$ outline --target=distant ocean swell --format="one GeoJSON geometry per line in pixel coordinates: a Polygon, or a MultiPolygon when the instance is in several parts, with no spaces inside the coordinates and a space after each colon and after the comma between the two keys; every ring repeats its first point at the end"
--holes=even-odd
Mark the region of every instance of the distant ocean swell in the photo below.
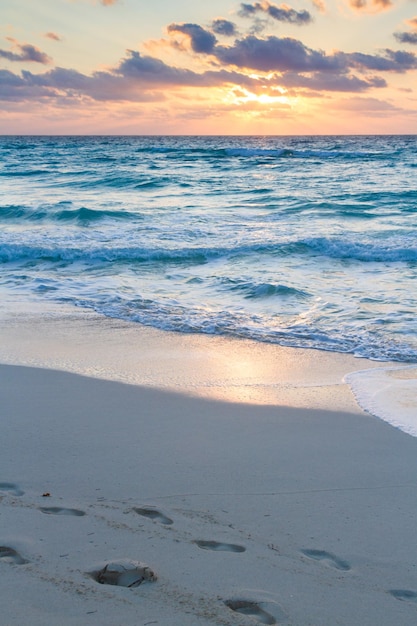
{"type": "Polygon", "coordinates": [[[177,331],[223,334],[288,345],[346,352],[381,360],[417,362],[417,238],[415,226],[417,191],[414,180],[417,161],[416,137],[199,137],[1,137],[0,142],[0,287],[12,297],[63,302],[94,309],[99,313],[177,331]]]}
{"type": "MultiPolygon", "coordinates": [[[[175,145],[155,146],[145,141],[142,147],[136,146],[129,154],[95,155],[93,161],[104,163],[114,163],[120,161],[125,162],[132,158],[132,154],[158,154],[182,158],[186,157],[191,158],[197,155],[201,155],[217,159],[238,157],[249,158],[266,157],[278,159],[284,158],[357,159],[386,159],[386,154],[377,150],[373,151],[343,149],[337,144],[327,149],[309,149],[285,147],[279,148],[244,147],[225,147],[215,146],[203,145],[197,146],[193,138],[189,138],[188,146],[186,140],[175,145]]],[[[16,148],[30,150],[35,147],[33,141],[24,145],[18,137],[13,140],[3,142],[3,150],[14,151],[16,148]]],[[[54,138],[49,139],[40,137],[31,139],[42,141],[41,148],[56,147],[54,138]]],[[[82,138],[75,138],[67,137],[66,142],[73,149],[81,146],[82,138]]],[[[28,170],[25,174],[42,174],[49,170],[42,168],[28,170]]],[[[109,143],[101,140],[102,146],[114,147],[111,139],[109,143]]],[[[228,143],[228,138],[224,141],[219,137],[214,139],[218,143],[228,143]]],[[[126,138],[125,144],[129,145],[129,138],[126,138]]],[[[52,161],[46,159],[47,163],[52,161]]],[[[22,171],[16,174],[21,175],[22,171]]]]}

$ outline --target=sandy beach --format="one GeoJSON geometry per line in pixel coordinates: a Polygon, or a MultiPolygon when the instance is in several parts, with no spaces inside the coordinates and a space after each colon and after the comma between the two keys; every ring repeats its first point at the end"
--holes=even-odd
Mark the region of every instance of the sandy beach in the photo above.
{"type": "Polygon", "coordinates": [[[414,625],[417,617],[416,479],[417,471],[417,439],[360,410],[342,377],[352,366],[350,357],[311,351],[283,350],[275,347],[217,338],[182,336],[127,325],[120,349],[125,349],[125,382],[95,379],[115,377],[103,355],[113,353],[113,366],[119,355],[115,346],[111,352],[112,320],[100,329],[101,344],[97,343],[93,323],[40,319],[25,339],[26,318],[11,324],[3,317],[2,361],[7,363],[8,341],[15,343],[14,363],[0,366],[2,421],[0,495],[0,552],[2,624],[9,626],[57,624],[123,625],[128,623],[179,626],[281,624],[299,626],[414,625]],[[35,367],[21,366],[33,361],[40,342],[45,348],[35,367]],[[131,332],[140,338],[142,350],[134,347],[131,332]],[[89,370],[90,376],[51,369],[64,370],[89,370]],[[92,362],[101,359],[102,371],[92,362]],[[129,363],[135,353],[140,362],[129,363]]]}

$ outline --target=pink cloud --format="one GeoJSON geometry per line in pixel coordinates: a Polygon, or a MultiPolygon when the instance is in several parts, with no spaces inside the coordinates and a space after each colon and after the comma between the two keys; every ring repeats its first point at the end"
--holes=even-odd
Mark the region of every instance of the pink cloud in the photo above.
{"type": "Polygon", "coordinates": [[[43,35],[43,36],[54,41],[62,41],[62,38],[57,34],[53,32],[48,32],[43,35]]]}

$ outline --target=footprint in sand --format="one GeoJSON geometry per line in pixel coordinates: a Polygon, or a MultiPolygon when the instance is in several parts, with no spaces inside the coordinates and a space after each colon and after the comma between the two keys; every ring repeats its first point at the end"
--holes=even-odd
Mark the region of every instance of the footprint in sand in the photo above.
{"type": "Polygon", "coordinates": [[[13,483],[4,482],[0,482],[0,492],[7,492],[11,494],[11,495],[20,496],[24,494],[24,491],[19,488],[19,486],[13,483]]]}
{"type": "Polygon", "coordinates": [[[139,508],[133,508],[133,511],[140,515],[166,525],[173,525],[173,520],[157,509],[153,507],[141,507],[139,508]]]}
{"type": "Polygon", "coordinates": [[[152,582],[157,580],[155,573],[145,564],[140,562],[127,560],[107,563],[105,566],[98,570],[88,573],[97,583],[132,588],[137,587],[145,582],[152,582]]]}
{"type": "Polygon", "coordinates": [[[225,551],[229,552],[240,553],[246,551],[246,547],[236,544],[223,543],[215,541],[199,540],[195,540],[194,543],[202,549],[214,551],[225,551]]]}
{"type": "Polygon", "coordinates": [[[224,602],[227,607],[232,610],[238,613],[256,618],[260,623],[270,625],[277,624],[275,617],[263,609],[257,602],[248,600],[240,599],[236,599],[234,600],[228,600],[224,602]]]}
{"type": "Polygon", "coordinates": [[[21,556],[17,551],[12,548],[5,546],[0,546],[0,560],[4,560],[6,562],[16,564],[18,565],[28,563],[28,561],[21,556]]]}
{"type": "Polygon", "coordinates": [[[415,591],[409,590],[400,589],[396,590],[391,590],[388,592],[398,600],[403,601],[409,601],[417,603],[417,592],[415,591]]]}
{"type": "Polygon", "coordinates": [[[323,550],[309,549],[304,549],[300,551],[307,557],[314,560],[327,562],[330,566],[343,571],[349,571],[351,568],[348,562],[343,560],[328,552],[323,550]]]}
{"type": "Polygon", "coordinates": [[[76,509],[65,508],[57,507],[40,507],[39,510],[45,514],[60,515],[76,516],[78,517],[86,515],[84,511],[76,509]]]}

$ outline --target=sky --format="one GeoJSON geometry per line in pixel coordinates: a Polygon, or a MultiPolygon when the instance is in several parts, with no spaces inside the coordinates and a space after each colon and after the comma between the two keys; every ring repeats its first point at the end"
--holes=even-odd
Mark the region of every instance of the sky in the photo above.
{"type": "Polygon", "coordinates": [[[289,0],[288,4],[270,1],[196,0],[3,0],[0,4],[0,134],[114,134],[231,135],[376,134],[417,134],[417,0],[289,0]]]}

